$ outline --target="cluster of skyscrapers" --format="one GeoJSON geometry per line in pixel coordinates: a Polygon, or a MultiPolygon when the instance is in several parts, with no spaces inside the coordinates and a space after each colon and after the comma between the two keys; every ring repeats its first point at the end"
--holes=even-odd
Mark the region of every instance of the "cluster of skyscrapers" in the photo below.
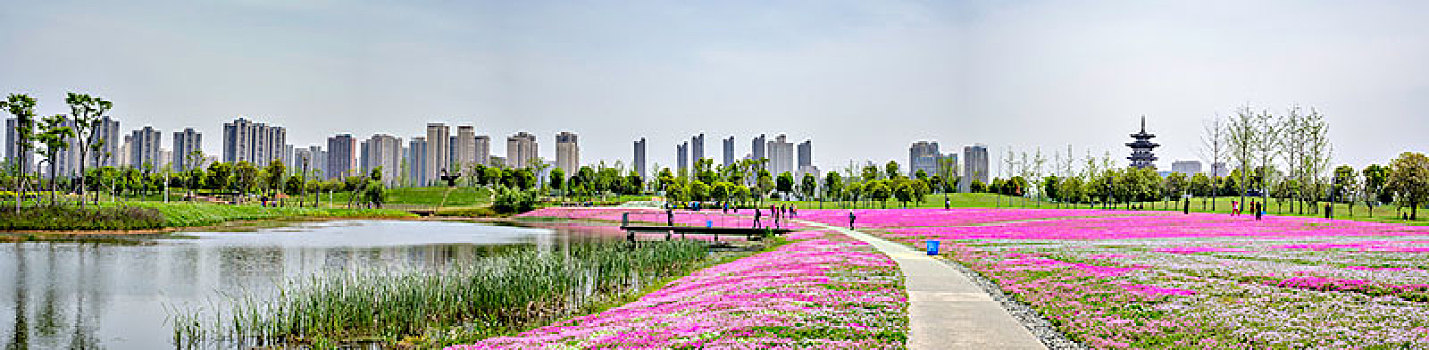
{"type": "Polygon", "coordinates": [[[962,166],[959,171],[959,153],[941,153],[938,142],[934,141],[916,141],[909,147],[909,176],[914,176],[920,171],[929,176],[938,176],[945,179],[959,178],[958,187],[959,192],[971,192],[971,182],[989,183],[988,162],[988,153],[987,146],[982,144],[976,144],[963,147],[961,156],[962,166]]]}
{"type": "MultiPolygon", "coordinates": [[[[287,142],[287,128],[240,117],[223,125],[221,157],[203,155],[203,135],[191,128],[173,132],[169,149],[164,147],[161,132],[148,125],[121,136],[119,121],[106,116],[97,123],[92,138],[102,146],[87,156],[87,166],[131,166],[154,172],[169,166],[173,171],[184,171],[219,161],[230,163],[246,162],[262,167],[279,160],[292,171],[329,179],[370,174],[373,169],[381,169],[381,177],[390,184],[425,185],[438,182],[443,175],[454,175],[467,171],[477,164],[514,168],[536,168],[536,164],[550,164],[539,157],[537,137],[527,132],[519,132],[508,137],[506,157],[492,156],[489,135],[478,135],[474,126],[467,125],[457,126],[455,136],[450,131],[450,127],[443,123],[428,123],[424,134],[405,141],[400,137],[379,133],[362,140],[346,132],[329,137],[325,144],[296,148],[287,142]]],[[[577,133],[562,132],[556,135],[556,166],[569,176],[576,173],[580,165],[580,152],[577,133]]],[[[6,122],[5,160],[18,163],[27,173],[36,170],[35,148],[20,152],[16,142],[17,119],[9,118],[6,122]]],[[[55,173],[62,177],[78,175],[79,168],[78,143],[71,139],[69,148],[60,151],[54,159],[55,173]]]]}
{"type": "MultiPolygon", "coordinates": [[[[813,155],[812,142],[808,139],[797,145],[791,143],[786,135],[780,134],[770,141],[765,134],[761,134],[751,140],[750,152],[740,159],[766,160],[765,167],[773,175],[788,173],[797,177],[807,174],[818,174],[819,170],[813,163],[813,155]]],[[[691,137],[689,141],[683,141],[676,145],[676,170],[686,174],[698,160],[707,159],[704,148],[705,134],[701,133],[691,137]]],[[[642,138],[634,142],[633,166],[636,172],[642,177],[646,176],[646,140],[642,138]]],[[[722,156],[720,165],[728,166],[737,162],[734,135],[722,139],[722,156]]]]}
{"type": "MultiPolygon", "coordinates": [[[[159,171],[166,167],[176,171],[185,171],[205,161],[215,161],[210,158],[206,159],[196,151],[201,149],[202,135],[192,128],[173,132],[173,148],[163,148],[162,143],[162,132],[149,125],[126,133],[122,132],[120,121],[106,115],[97,121],[84,144],[93,146],[89,151],[81,152],[81,143],[77,136],[67,139],[68,147],[57,151],[53,160],[53,175],[60,177],[72,177],[79,174],[81,161],[88,168],[107,166],[128,166],[147,171],[159,171]]],[[[38,169],[35,156],[38,144],[22,153],[16,141],[18,122],[17,118],[7,118],[6,123],[5,159],[20,166],[25,173],[38,171],[47,176],[51,170],[49,165],[38,169]]],[[[67,121],[64,125],[72,128],[76,126],[73,121],[67,121]]]]}

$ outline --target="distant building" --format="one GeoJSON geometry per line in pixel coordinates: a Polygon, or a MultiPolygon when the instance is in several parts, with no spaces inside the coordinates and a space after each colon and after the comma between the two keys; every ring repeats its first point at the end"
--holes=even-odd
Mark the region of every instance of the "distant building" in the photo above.
{"type": "Polygon", "coordinates": [[[943,156],[939,150],[939,144],[935,141],[916,141],[909,147],[909,154],[908,169],[910,177],[914,176],[920,170],[930,177],[939,174],[939,163],[943,156]]]}
{"type": "Polygon", "coordinates": [[[1230,172],[1227,166],[1224,162],[1217,162],[1212,165],[1211,170],[1211,176],[1216,177],[1225,177],[1230,175],[1230,172]]]}
{"type": "Polygon", "coordinates": [[[113,157],[117,160],[117,166],[124,167],[132,166],[131,162],[133,145],[132,135],[124,135],[118,154],[113,157]]]}
{"type": "Polygon", "coordinates": [[[426,152],[428,151],[426,137],[418,136],[412,138],[409,142],[406,155],[408,171],[408,185],[417,186],[425,186],[429,184],[429,180],[426,176],[426,165],[427,159],[426,152]]]}
{"type": "Polygon", "coordinates": [[[765,134],[762,134],[752,140],[751,143],[750,159],[754,160],[767,159],[768,157],[766,153],[767,142],[765,134]]]}
{"type": "Polygon", "coordinates": [[[363,175],[370,174],[372,170],[380,168],[383,182],[387,184],[396,184],[402,161],[402,139],[393,136],[384,134],[375,134],[363,142],[362,149],[363,154],[361,167],[363,175]]]}
{"type": "MultiPolygon", "coordinates": [[[[79,173],[79,146],[75,137],[70,137],[66,139],[68,146],[57,151],[52,159],[48,159],[53,165],[52,169],[57,176],[62,177],[72,177],[79,173]]],[[[75,128],[74,120],[65,120],[62,125],[71,129],[75,128]]],[[[159,164],[152,164],[156,166],[159,164]]]]}
{"type": "Polygon", "coordinates": [[[201,153],[202,148],[201,144],[202,134],[191,128],[186,128],[182,131],[177,131],[173,133],[173,149],[171,162],[173,171],[181,172],[190,170],[201,165],[201,158],[193,158],[196,152],[201,153]]]}
{"type": "Polygon", "coordinates": [[[490,137],[486,135],[479,135],[475,137],[474,146],[475,162],[484,166],[489,166],[493,165],[490,158],[491,157],[490,144],[490,137]]]}
{"type": "Polygon", "coordinates": [[[361,170],[358,166],[359,151],[357,141],[351,134],[343,133],[333,137],[329,137],[327,141],[327,163],[324,174],[327,179],[336,179],[345,178],[349,176],[356,176],[361,170]]]}
{"type": "Polygon", "coordinates": [[[787,141],[787,136],[783,134],[779,134],[773,141],[769,141],[766,146],[766,150],[770,165],[770,174],[775,177],[786,172],[793,174],[795,170],[794,165],[794,154],[793,143],[787,141]]]}
{"type": "Polygon", "coordinates": [[[560,169],[567,177],[575,175],[580,166],[580,160],[578,140],[577,134],[569,132],[562,132],[556,135],[556,167],[560,169]]]}
{"type": "Polygon", "coordinates": [[[1191,175],[1197,174],[1202,172],[1202,166],[1201,162],[1193,160],[1188,161],[1179,161],[1173,162],[1171,172],[1190,176],[1191,175]]]}
{"type": "Polygon", "coordinates": [[[677,169],[680,174],[684,174],[688,171],[689,165],[689,144],[687,141],[677,145],[677,169]]]}
{"type": "Polygon", "coordinates": [[[423,177],[428,184],[440,179],[441,172],[446,169],[451,165],[450,132],[449,127],[442,123],[428,123],[426,127],[425,161],[423,177]]]}
{"type": "Polygon", "coordinates": [[[646,139],[642,137],[642,138],[633,142],[633,166],[637,174],[643,179],[647,177],[646,160],[646,139]]]}
{"type": "Polygon", "coordinates": [[[22,172],[27,173],[33,172],[35,149],[33,145],[22,153],[19,148],[18,135],[17,130],[19,126],[17,118],[8,118],[6,121],[6,128],[5,159],[9,162],[18,163],[22,172]]]}
{"type": "Polygon", "coordinates": [[[519,132],[507,138],[507,154],[506,161],[507,165],[513,168],[526,168],[534,165],[533,160],[539,160],[539,146],[535,136],[526,132],[519,132]]]}
{"type": "Polygon", "coordinates": [[[963,168],[962,179],[958,184],[960,192],[967,193],[971,192],[971,185],[974,180],[984,184],[989,184],[988,161],[988,151],[986,145],[980,144],[963,147],[963,168]]]}
{"type": "Polygon", "coordinates": [[[263,123],[256,123],[241,117],[232,122],[223,124],[223,161],[231,163],[246,161],[260,167],[265,166],[274,160],[284,160],[285,157],[282,152],[286,144],[286,129],[278,126],[269,126],[263,123]]]}
{"type": "Polygon", "coordinates": [[[458,126],[456,135],[451,143],[452,152],[454,155],[451,160],[460,167],[459,168],[464,169],[472,164],[476,164],[482,160],[478,157],[476,144],[477,140],[474,127],[469,126],[458,126]]]}
{"type": "Polygon", "coordinates": [[[130,164],[140,169],[146,169],[146,165],[156,172],[163,164],[161,153],[161,139],[162,133],[149,126],[131,132],[131,156],[130,164]]]}
{"type": "Polygon", "coordinates": [[[1149,141],[1156,136],[1146,132],[1145,123],[1145,116],[1141,117],[1141,129],[1139,133],[1129,135],[1136,141],[1125,144],[1132,150],[1131,154],[1128,158],[1131,162],[1131,167],[1156,169],[1154,162],[1158,159],[1152,151],[1160,145],[1149,141]]]}
{"type": "Polygon", "coordinates": [[[806,171],[811,170],[817,174],[817,168],[813,166],[813,156],[811,140],[807,140],[797,145],[797,160],[795,169],[798,176],[802,177],[802,174],[808,173],[806,171]]]}
{"type": "Polygon", "coordinates": [[[119,149],[122,145],[122,134],[119,121],[111,119],[108,115],[100,119],[94,130],[94,140],[99,146],[99,150],[90,152],[90,159],[89,166],[93,167],[100,166],[117,166],[119,162],[117,158],[119,155],[119,149]]]}
{"type": "Polygon", "coordinates": [[[727,138],[722,140],[723,160],[723,165],[728,166],[734,164],[736,159],[735,154],[734,136],[730,136],[727,138]]]}
{"type": "Polygon", "coordinates": [[[704,159],[704,145],[705,135],[702,133],[691,138],[690,145],[690,158],[692,163],[701,159],[704,159]]]}

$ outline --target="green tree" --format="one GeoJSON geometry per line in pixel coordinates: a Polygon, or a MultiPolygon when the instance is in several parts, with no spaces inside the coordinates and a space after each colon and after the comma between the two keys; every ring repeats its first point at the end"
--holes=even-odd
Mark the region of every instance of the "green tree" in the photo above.
{"type": "Polygon", "coordinates": [[[766,196],[774,189],[773,179],[767,169],[759,169],[757,180],[758,198],[762,200],[766,196]]]}
{"type": "Polygon", "coordinates": [[[1332,193],[1332,200],[1339,202],[1347,203],[1351,215],[1353,215],[1354,205],[1356,201],[1354,197],[1358,188],[1358,174],[1354,168],[1348,165],[1342,165],[1335,168],[1334,173],[1332,193]]]}
{"type": "Polygon", "coordinates": [[[281,160],[272,160],[268,166],[264,168],[265,182],[272,197],[276,198],[283,188],[283,179],[286,174],[286,166],[281,160]]]}
{"type": "Polygon", "coordinates": [[[1196,173],[1188,180],[1188,189],[1192,194],[1203,198],[1202,210],[1206,210],[1206,205],[1208,201],[1208,197],[1214,197],[1214,187],[1211,178],[1204,173],[1196,173]]]}
{"type": "Polygon", "coordinates": [[[809,200],[814,197],[818,189],[818,181],[814,174],[804,173],[800,182],[799,190],[804,200],[809,200]]]}
{"type": "Polygon", "coordinates": [[[906,209],[908,202],[913,200],[914,196],[914,190],[910,181],[895,181],[893,185],[893,191],[896,198],[900,203],[902,207],[906,209]]]}
{"type": "Polygon", "coordinates": [[[781,199],[788,200],[787,195],[794,190],[794,178],[789,172],[785,172],[778,175],[776,186],[777,191],[782,193],[781,199]]]}
{"type": "Polygon", "coordinates": [[[886,201],[892,194],[892,190],[888,185],[886,180],[875,180],[870,182],[869,182],[865,191],[867,191],[871,199],[880,201],[882,209],[886,209],[886,201]]]}
{"type": "MultiPolygon", "coordinates": [[[[35,131],[35,108],[37,100],[25,94],[10,94],[5,101],[0,101],[0,108],[15,117],[16,124],[12,138],[9,142],[14,145],[18,154],[27,154],[34,147],[35,131]]],[[[25,193],[25,176],[31,164],[23,163],[17,159],[12,159],[9,166],[14,167],[15,181],[15,192],[17,196],[14,209],[19,210],[22,202],[20,195],[25,193]]]]}
{"type": "Polygon", "coordinates": [[[1361,172],[1364,180],[1362,184],[1366,199],[1366,204],[1369,209],[1370,216],[1373,216],[1374,207],[1381,203],[1387,203],[1385,194],[1392,194],[1392,191],[1386,191],[1385,187],[1388,182],[1390,168],[1376,164],[1372,164],[1365,167],[1361,172]]]}
{"type": "Polygon", "coordinates": [[[842,178],[836,171],[830,171],[825,174],[823,185],[824,197],[837,200],[841,197],[842,188],[843,190],[842,178]]]}
{"type": "Polygon", "coordinates": [[[698,180],[693,180],[688,187],[688,194],[690,199],[696,201],[704,201],[708,199],[709,190],[709,186],[698,180]]]}
{"type": "Polygon", "coordinates": [[[896,161],[890,161],[885,164],[884,168],[885,174],[885,178],[890,179],[896,178],[901,176],[901,173],[899,165],[896,161]]]}
{"type": "Polygon", "coordinates": [[[561,168],[555,168],[550,173],[550,179],[548,182],[550,188],[558,192],[564,199],[565,193],[565,185],[566,175],[561,168]]]}
{"type": "Polygon", "coordinates": [[[50,184],[51,204],[57,203],[56,195],[57,187],[56,177],[57,173],[55,160],[62,152],[70,147],[68,140],[73,137],[73,130],[66,125],[66,116],[61,114],[45,117],[39,129],[37,138],[40,143],[45,146],[40,153],[48,164],[50,171],[50,184]]]}
{"type": "Polygon", "coordinates": [[[1395,193],[1396,201],[1411,208],[1410,220],[1417,220],[1417,209],[1429,199],[1429,157],[1417,152],[1405,152],[1391,162],[1387,187],[1395,193]]]}
{"type": "Polygon", "coordinates": [[[205,181],[210,189],[224,191],[230,189],[233,170],[232,163],[214,162],[208,168],[207,177],[205,181]]]}
{"type": "Polygon", "coordinates": [[[235,164],[232,184],[240,196],[245,195],[255,186],[258,180],[258,170],[253,164],[246,161],[240,161],[235,164]]]}
{"type": "MultiPolygon", "coordinates": [[[[86,166],[90,161],[89,157],[92,151],[97,153],[104,146],[104,140],[98,138],[95,131],[101,119],[112,107],[111,102],[85,94],[80,94],[69,92],[65,100],[71,110],[70,119],[76,144],[74,148],[78,151],[79,159],[79,173],[84,175],[86,166]]],[[[84,177],[80,175],[78,183],[78,192],[82,197],[85,193],[86,186],[84,177]]],[[[79,203],[82,208],[84,200],[80,199],[79,203]]]]}

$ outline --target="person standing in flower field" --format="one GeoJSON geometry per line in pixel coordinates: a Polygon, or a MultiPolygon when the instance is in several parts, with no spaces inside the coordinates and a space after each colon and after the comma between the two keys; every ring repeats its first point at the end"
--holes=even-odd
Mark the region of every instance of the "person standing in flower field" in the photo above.
{"type": "Polygon", "coordinates": [[[1237,201],[1232,201],[1231,215],[1234,216],[1238,214],[1239,212],[1239,202],[1237,201]]]}
{"type": "Polygon", "coordinates": [[[856,217],[854,211],[850,210],[848,215],[849,219],[849,226],[850,230],[853,230],[854,228],[856,217]]]}

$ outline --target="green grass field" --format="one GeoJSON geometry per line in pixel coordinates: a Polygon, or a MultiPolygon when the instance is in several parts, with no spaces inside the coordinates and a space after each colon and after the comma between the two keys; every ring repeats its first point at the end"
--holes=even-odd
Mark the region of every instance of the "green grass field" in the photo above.
{"type": "MultiPolygon", "coordinates": [[[[1046,201],[1037,201],[1033,199],[982,193],[958,193],[947,195],[952,208],[1036,208],[1047,209],[1066,208],[1099,209],[1103,206],[1082,204],[1076,205],[1046,201]]],[[[1400,215],[1409,213],[1408,208],[1399,208],[1393,205],[1376,207],[1372,215],[1363,203],[1357,203],[1352,210],[1347,204],[1337,203],[1334,207],[1334,218],[1341,219],[1378,222],[1399,223],[1414,225],[1429,225],[1429,209],[1420,208],[1418,221],[1401,220],[1400,215]]],[[[1240,197],[1219,197],[1210,200],[1199,198],[1192,199],[1191,212],[1230,213],[1231,201],[1241,201],[1240,197]]],[[[1323,217],[1323,211],[1311,212],[1308,207],[1300,214],[1298,206],[1293,211],[1288,200],[1282,206],[1274,198],[1270,198],[1267,207],[1267,215],[1280,215],[1314,217],[1323,217]]],[[[869,202],[865,201],[856,206],[847,202],[822,202],[822,208],[829,209],[858,208],[884,208],[879,202],[869,202]]],[[[944,208],[944,198],[942,194],[927,195],[922,202],[908,204],[908,208],[944,208]]],[[[1179,213],[1182,209],[1177,202],[1146,202],[1140,204],[1147,210],[1175,211],[1179,213]]],[[[789,201],[776,203],[793,204],[802,209],[819,209],[821,204],[816,201],[789,201]]],[[[902,204],[894,199],[886,202],[887,208],[903,208],[902,204]]],[[[1246,201],[1259,201],[1258,198],[1247,197],[1246,201]]],[[[1126,209],[1124,204],[1113,209],[1126,209]]]]}
{"type": "MultiPolygon", "coordinates": [[[[147,216],[137,215],[133,218],[111,215],[92,216],[88,219],[60,217],[54,217],[55,210],[27,209],[19,213],[7,210],[3,215],[10,218],[4,228],[15,230],[89,230],[144,229],[211,225],[231,221],[244,220],[323,218],[402,218],[415,216],[405,211],[390,209],[364,209],[291,207],[262,207],[255,204],[230,205],[203,203],[132,201],[120,202],[101,202],[97,211],[90,206],[89,212],[108,212],[117,207],[156,211],[163,219],[156,221],[147,216]]],[[[71,204],[65,209],[79,213],[79,209],[71,204]]],[[[13,202],[8,202],[7,208],[13,207],[13,202]]]]}

